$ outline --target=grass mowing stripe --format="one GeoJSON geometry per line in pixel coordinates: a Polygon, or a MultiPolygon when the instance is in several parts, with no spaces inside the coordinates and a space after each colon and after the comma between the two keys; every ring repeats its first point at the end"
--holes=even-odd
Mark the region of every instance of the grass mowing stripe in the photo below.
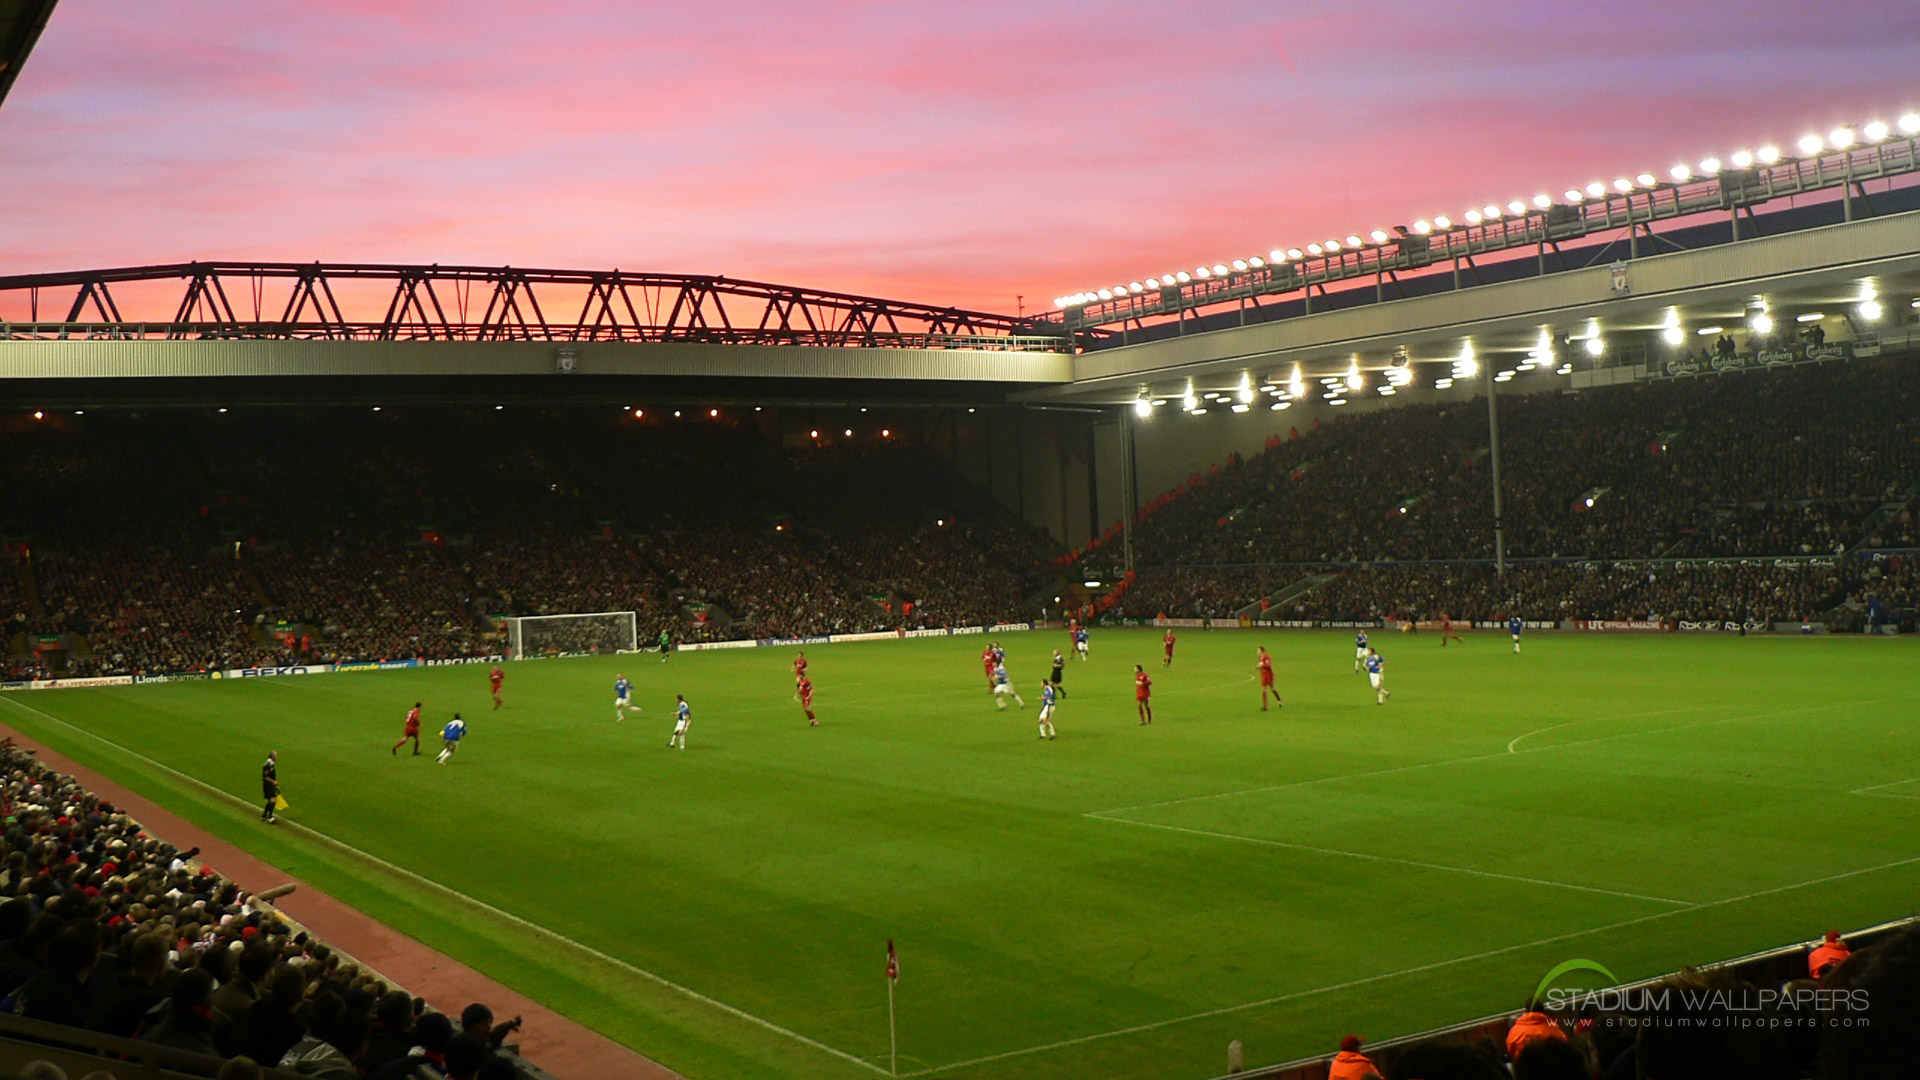
{"type": "MultiPolygon", "coordinates": [[[[593,958],[783,1036],[883,1075],[889,1075],[888,1070],[864,1059],[769,1021],[565,936],[296,822],[285,822],[291,830],[416,883],[578,951],[593,958]]],[[[0,700],[90,738],[206,792],[250,808],[252,804],[243,797],[207,783],[120,744],[8,696],[0,700]]]]}
{"type": "Polygon", "coordinates": [[[1694,902],[1550,880],[1353,851],[1130,819],[1099,813],[1090,813],[1083,816],[1098,820],[1225,840],[1251,843],[1285,849],[1434,870],[1592,893],[1622,898],[1682,906],[1692,906],[1694,902]]]}

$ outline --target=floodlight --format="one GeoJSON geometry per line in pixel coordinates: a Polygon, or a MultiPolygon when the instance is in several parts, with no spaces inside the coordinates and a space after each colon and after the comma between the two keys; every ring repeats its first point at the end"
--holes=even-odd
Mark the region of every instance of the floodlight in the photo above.
{"type": "Polygon", "coordinates": [[[1483,217],[1488,220],[1498,220],[1502,214],[1499,206],[1495,204],[1488,204],[1482,208],[1481,213],[1483,217]]]}
{"type": "Polygon", "coordinates": [[[1109,289],[1100,289],[1096,295],[1101,300],[1109,300],[1113,298],[1113,292],[1109,289]]]}
{"type": "Polygon", "coordinates": [[[1731,155],[1730,162],[1736,168],[1745,169],[1752,165],[1754,156],[1750,151],[1742,150],[1731,155]]]}
{"type": "Polygon", "coordinates": [[[1855,133],[1850,129],[1842,127],[1836,129],[1829,134],[1828,141],[1836,149],[1845,149],[1853,145],[1855,141],[1855,133]]]}
{"type": "Polygon", "coordinates": [[[1254,394],[1251,388],[1243,386],[1236,394],[1237,400],[1244,404],[1249,403],[1254,399],[1254,394]]]}
{"type": "Polygon", "coordinates": [[[850,438],[853,434],[853,430],[849,428],[844,430],[844,435],[850,438]]]}
{"type": "Polygon", "coordinates": [[[1303,257],[1303,252],[1298,248],[1289,248],[1285,253],[1288,259],[1297,261],[1303,257]]]}
{"type": "Polygon", "coordinates": [[[1725,331],[1723,326],[1714,325],[1696,329],[1697,336],[1714,336],[1722,334],[1725,331]]]}
{"type": "Polygon", "coordinates": [[[1589,356],[1600,356],[1604,352],[1605,346],[1604,339],[1598,336],[1586,338],[1584,348],[1589,356]]]}
{"type": "Polygon", "coordinates": [[[1635,180],[1638,185],[1644,188],[1650,188],[1656,186],[1658,182],[1656,177],[1649,173],[1643,173],[1637,175],[1635,180]]]}
{"type": "Polygon", "coordinates": [[[1175,276],[1176,280],[1181,284],[1186,284],[1193,280],[1192,275],[1185,271],[1179,271],[1175,276]]]}
{"type": "Polygon", "coordinates": [[[1711,176],[1717,174],[1721,168],[1721,163],[1719,159],[1714,157],[1710,157],[1702,160],[1699,164],[1699,169],[1702,174],[1711,176]]]}
{"type": "Polygon", "coordinates": [[[1342,246],[1340,241],[1336,239],[1329,239],[1322,245],[1327,252],[1337,252],[1341,250],[1342,246]]]}
{"type": "Polygon", "coordinates": [[[1795,322],[1802,324],[1814,323],[1824,320],[1825,317],[1824,313],[1815,312],[1813,313],[1807,313],[1797,316],[1795,322]]]}
{"type": "Polygon", "coordinates": [[[1283,402],[1277,402],[1269,406],[1271,411],[1284,411],[1290,407],[1291,402],[1281,401],[1283,402]]]}
{"type": "Polygon", "coordinates": [[[1308,253],[1314,256],[1318,256],[1324,253],[1322,246],[1316,243],[1310,243],[1307,248],[1308,253]]]}
{"type": "Polygon", "coordinates": [[[1604,196],[1605,192],[1605,188],[1603,184],[1599,182],[1592,182],[1586,186],[1585,191],[1588,196],[1594,198],[1600,198],[1604,196]]]}
{"type": "Polygon", "coordinates": [[[1434,218],[1433,223],[1435,228],[1445,230],[1452,228],[1452,221],[1446,215],[1439,215],[1434,218]]]}
{"type": "Polygon", "coordinates": [[[1467,224],[1472,225],[1480,224],[1482,220],[1482,216],[1480,212],[1476,210],[1469,210],[1465,212],[1464,218],[1467,224]]]}
{"type": "Polygon", "coordinates": [[[1585,196],[1581,190],[1570,188],[1564,192],[1565,201],[1571,204],[1578,204],[1583,201],[1585,196]]]}
{"type": "Polygon", "coordinates": [[[1350,248],[1358,248],[1362,246],[1363,242],[1361,238],[1357,235],[1349,235],[1344,241],[1346,246],[1350,248]]]}
{"type": "Polygon", "coordinates": [[[1156,289],[1160,288],[1160,281],[1156,278],[1148,278],[1145,284],[1148,289],[1156,289]]]}
{"type": "Polygon", "coordinates": [[[1874,121],[1869,123],[1862,129],[1865,136],[1869,141],[1878,142],[1887,138],[1890,130],[1888,125],[1881,121],[1874,121]]]}
{"type": "Polygon", "coordinates": [[[1769,315],[1764,312],[1760,312],[1753,315],[1749,320],[1749,327],[1755,333],[1763,335],[1769,334],[1773,328],[1773,321],[1769,315]]]}
{"type": "Polygon", "coordinates": [[[1375,229],[1370,232],[1369,237],[1376,244],[1383,244],[1388,241],[1390,235],[1383,230],[1375,229]]]}
{"type": "Polygon", "coordinates": [[[1111,290],[1114,296],[1119,297],[1124,297],[1129,294],[1127,287],[1122,285],[1117,285],[1111,290]]]}
{"type": "Polygon", "coordinates": [[[1663,330],[1662,335],[1664,341],[1671,345],[1679,345],[1684,339],[1684,332],[1679,326],[1669,326],[1663,330]]]}
{"type": "Polygon", "coordinates": [[[1356,371],[1347,376],[1345,381],[1348,388],[1355,390],[1361,389],[1364,385],[1364,377],[1356,371]]]}
{"type": "Polygon", "coordinates": [[[1809,156],[1819,153],[1824,144],[1820,137],[1816,135],[1809,134],[1801,138],[1797,145],[1803,155],[1809,156]]]}
{"type": "Polygon", "coordinates": [[[1140,282],[1136,281],[1129,283],[1128,288],[1130,293],[1137,293],[1142,291],[1146,287],[1140,282]]]}
{"type": "Polygon", "coordinates": [[[1416,221],[1413,225],[1413,230],[1417,233],[1423,235],[1429,234],[1432,230],[1432,225],[1426,220],[1422,219],[1416,221]]]}
{"type": "Polygon", "coordinates": [[[1761,148],[1755,155],[1757,161],[1764,165],[1771,165],[1779,161],[1781,153],[1778,147],[1770,144],[1761,148]]]}
{"type": "Polygon", "coordinates": [[[1289,257],[1289,253],[1281,249],[1275,249],[1269,253],[1269,257],[1272,262],[1277,263],[1283,262],[1289,257]]]}
{"type": "Polygon", "coordinates": [[[1251,268],[1258,269],[1266,265],[1265,260],[1258,256],[1254,256],[1246,260],[1248,264],[1251,268]]]}
{"type": "Polygon", "coordinates": [[[1212,273],[1217,276],[1226,276],[1229,272],[1228,267],[1224,264],[1215,264],[1211,269],[1212,273]]]}
{"type": "Polygon", "coordinates": [[[1183,408],[1190,411],[1197,407],[1198,401],[1193,393],[1190,389],[1183,397],[1183,408]]]}
{"type": "Polygon", "coordinates": [[[1858,305],[1858,313],[1866,321],[1876,321],[1882,317],[1883,311],[1881,303],[1876,299],[1867,299],[1858,305]]]}
{"type": "Polygon", "coordinates": [[[1527,212],[1526,204],[1519,200],[1514,200],[1507,205],[1507,212],[1517,217],[1523,215],[1527,212]]]}
{"type": "Polygon", "coordinates": [[[1202,266],[1196,268],[1193,272],[1193,277],[1197,279],[1204,280],[1209,278],[1213,275],[1209,268],[1202,266]]]}
{"type": "Polygon", "coordinates": [[[1913,113],[1909,112],[1900,117],[1897,122],[1898,129],[1902,134],[1913,135],[1920,132],[1920,113],[1913,113]]]}
{"type": "Polygon", "coordinates": [[[1550,197],[1543,193],[1533,197],[1532,202],[1535,207],[1542,210],[1547,209],[1551,206],[1552,201],[1550,197]]]}
{"type": "Polygon", "coordinates": [[[1692,170],[1687,164],[1677,164],[1670,169],[1669,174],[1676,182],[1684,182],[1690,179],[1692,175],[1692,170]]]}
{"type": "Polygon", "coordinates": [[[1133,401],[1133,410],[1136,416],[1144,418],[1150,415],[1151,411],[1151,405],[1148,399],[1140,398],[1133,401]]]}
{"type": "Polygon", "coordinates": [[[1244,404],[1236,404],[1231,407],[1231,411],[1235,413],[1247,413],[1250,409],[1250,405],[1244,404]]]}
{"type": "Polygon", "coordinates": [[[1612,183],[1615,190],[1622,193],[1630,193],[1633,189],[1633,182],[1626,178],[1618,178],[1612,183]]]}
{"type": "Polygon", "coordinates": [[[1235,259],[1230,265],[1234,271],[1244,271],[1248,269],[1248,263],[1244,260],[1235,259]]]}

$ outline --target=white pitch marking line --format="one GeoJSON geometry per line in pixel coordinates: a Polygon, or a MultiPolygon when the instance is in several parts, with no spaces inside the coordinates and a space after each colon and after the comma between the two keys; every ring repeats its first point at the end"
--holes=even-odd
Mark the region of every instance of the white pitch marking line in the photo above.
{"type": "MultiPolygon", "coordinates": [[[[287,822],[284,826],[378,866],[398,876],[411,880],[556,942],[765,1029],[863,1067],[883,1076],[890,1075],[888,1070],[855,1055],[806,1036],[680,984],[556,932],[296,822],[287,822]]],[[[247,800],[173,768],[93,732],[77,726],[6,695],[1,700],[91,738],[207,792],[251,809],[253,804],[247,800]]]]}
{"type": "Polygon", "coordinates": [[[928,1075],[1091,1042],[1117,1036],[1141,1033],[1192,1021],[1244,1011],[1417,974],[1685,914],[1736,904],[1772,895],[1918,863],[1920,856],[1916,856],[1713,901],[1698,903],[1594,927],[1476,953],[1239,1004],[952,1063],[901,1075],[907,1077],[928,1075]]]}
{"type": "MultiPolygon", "coordinates": [[[[1327,776],[1210,794],[1203,794],[1085,813],[1091,814],[1116,814],[1139,810],[1338,782],[1395,774],[1411,771],[1506,758],[1510,752],[1503,751],[1391,767],[1354,773],[1327,776]]],[[[1513,755],[1545,752],[1577,746],[1691,729],[1697,727],[1763,719],[1878,703],[1887,699],[1841,702],[1798,709],[1720,718],[1552,744],[1544,747],[1511,751],[1513,755]]]]}
{"type": "Polygon", "coordinates": [[[1610,896],[1686,907],[1693,906],[1695,902],[1503,873],[1348,850],[1177,826],[1097,814],[1088,814],[1083,816],[1105,821],[1232,841],[1239,841],[1286,849],[1484,877],[1514,882],[1574,890],[1610,896]]]}
{"type": "Polygon", "coordinates": [[[1920,783],[1920,777],[1912,777],[1849,790],[1848,794],[1887,798],[1894,798],[1920,801],[1920,795],[1908,795],[1884,792],[1879,789],[1909,784],[1920,783]]]}

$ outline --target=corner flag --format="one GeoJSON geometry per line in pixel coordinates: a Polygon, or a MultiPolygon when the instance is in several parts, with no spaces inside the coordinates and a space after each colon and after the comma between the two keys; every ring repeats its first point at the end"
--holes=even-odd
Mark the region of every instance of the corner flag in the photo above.
{"type": "Polygon", "coordinates": [[[889,939],[887,946],[887,953],[886,976],[890,981],[897,981],[899,977],[899,965],[893,940],[889,939]]]}

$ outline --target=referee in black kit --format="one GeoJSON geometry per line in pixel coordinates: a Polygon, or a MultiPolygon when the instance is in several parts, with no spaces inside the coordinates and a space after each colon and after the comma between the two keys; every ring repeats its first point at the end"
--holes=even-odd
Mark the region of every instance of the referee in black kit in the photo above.
{"type": "Polygon", "coordinates": [[[1057,696],[1064,699],[1064,690],[1061,684],[1063,675],[1064,661],[1062,654],[1057,649],[1052,652],[1052,666],[1049,680],[1054,689],[1057,696]]]}
{"type": "Polygon", "coordinates": [[[262,822],[276,823],[276,803],[281,793],[277,778],[277,751],[270,750],[262,766],[261,775],[264,797],[265,801],[261,817],[262,822]]]}

